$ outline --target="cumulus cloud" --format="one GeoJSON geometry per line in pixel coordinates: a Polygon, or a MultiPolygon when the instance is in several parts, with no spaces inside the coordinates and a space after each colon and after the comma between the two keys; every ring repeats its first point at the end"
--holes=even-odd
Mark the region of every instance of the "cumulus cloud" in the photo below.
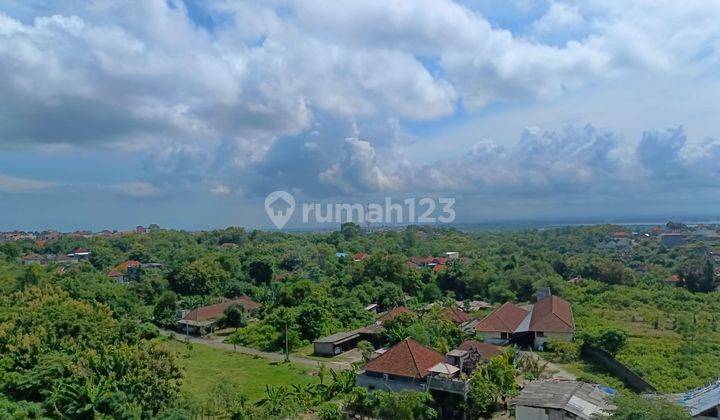
{"type": "Polygon", "coordinates": [[[400,188],[399,177],[383,169],[378,155],[370,142],[356,138],[346,138],[342,160],[334,164],[326,170],[320,173],[319,177],[321,181],[339,188],[343,193],[350,194],[361,192],[392,191],[400,188]]]}
{"type": "MultiPolygon", "coordinates": [[[[205,16],[202,21],[179,0],[122,2],[73,0],[42,3],[9,0],[0,9],[0,146],[49,150],[88,149],[132,154],[141,164],[143,181],[110,186],[111,190],[129,197],[152,197],[172,188],[199,186],[207,195],[241,190],[260,195],[281,187],[318,195],[445,190],[470,192],[507,190],[516,193],[613,192],[633,179],[646,182],[681,180],[689,185],[718,170],[718,141],[689,142],[682,127],[646,132],[641,139],[627,138],[611,130],[574,124],[525,129],[519,138],[489,138],[480,140],[460,158],[441,154],[412,159],[405,157],[426,128],[451,124],[467,116],[534,101],[550,101],[566,93],[619,80],[630,86],[638,78],[714,78],[720,55],[720,5],[713,3],[570,1],[554,1],[523,28],[505,28],[468,4],[449,0],[226,1],[216,0],[196,4],[205,16]]],[[[593,121],[581,115],[570,122],[593,121]]],[[[516,121],[520,127],[536,122],[516,121]]]]}
{"type": "Polygon", "coordinates": [[[533,27],[534,31],[540,34],[545,34],[576,29],[585,23],[584,19],[578,6],[556,1],[551,1],[548,11],[539,19],[533,23],[533,27]]]}

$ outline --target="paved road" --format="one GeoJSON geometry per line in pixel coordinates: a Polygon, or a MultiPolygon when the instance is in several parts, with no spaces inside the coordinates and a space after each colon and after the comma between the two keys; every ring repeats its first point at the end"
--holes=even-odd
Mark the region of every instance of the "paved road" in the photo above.
{"type": "MultiPolygon", "coordinates": [[[[264,358],[269,360],[281,362],[285,360],[284,354],[271,352],[266,352],[251,348],[242,346],[235,346],[232,344],[224,343],[222,337],[218,337],[210,336],[211,338],[189,336],[189,340],[191,343],[203,345],[221,349],[264,358]]],[[[292,362],[315,368],[317,369],[323,363],[327,368],[335,370],[351,370],[352,366],[348,363],[333,361],[321,361],[304,356],[290,355],[289,359],[292,362]]],[[[159,329],[162,336],[167,336],[174,334],[176,339],[184,341],[186,336],[175,331],[163,329],[159,329]]]]}

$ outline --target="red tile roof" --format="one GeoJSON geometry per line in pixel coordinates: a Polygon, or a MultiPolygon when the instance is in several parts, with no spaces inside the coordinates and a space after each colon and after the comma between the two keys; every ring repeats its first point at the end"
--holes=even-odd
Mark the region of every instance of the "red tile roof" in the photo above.
{"type": "Polygon", "coordinates": [[[21,259],[21,260],[25,261],[34,260],[39,260],[43,258],[42,256],[36,253],[31,252],[27,254],[22,256],[21,259]]]}
{"type": "Polygon", "coordinates": [[[442,313],[445,318],[455,323],[460,324],[466,322],[470,319],[468,315],[463,311],[457,308],[453,307],[449,307],[444,309],[442,313]]]}
{"type": "Polygon", "coordinates": [[[680,279],[679,275],[672,275],[665,281],[670,282],[679,282],[680,280],[680,279]]]}
{"type": "Polygon", "coordinates": [[[362,253],[355,253],[353,257],[354,261],[360,261],[364,260],[367,256],[366,254],[362,253]]]}
{"type": "Polygon", "coordinates": [[[123,262],[115,266],[114,270],[116,270],[124,273],[125,271],[126,273],[129,268],[137,268],[141,266],[141,262],[134,260],[130,260],[123,262]]]}
{"type": "Polygon", "coordinates": [[[412,339],[407,338],[394,346],[377,358],[369,362],[365,367],[366,371],[417,379],[422,379],[428,375],[428,369],[441,362],[446,362],[445,356],[435,351],[424,346],[412,339]]]}
{"type": "Polygon", "coordinates": [[[433,267],[433,272],[439,272],[447,268],[448,267],[444,264],[438,264],[434,266],[433,267]]]}
{"type": "Polygon", "coordinates": [[[110,277],[114,278],[123,276],[124,274],[121,272],[117,270],[113,269],[107,273],[107,276],[110,277]]]}
{"type": "Polygon", "coordinates": [[[512,303],[507,302],[492,312],[476,324],[475,330],[478,332],[503,332],[510,333],[514,332],[527,315],[528,312],[512,303]]]}
{"type": "Polygon", "coordinates": [[[243,306],[247,312],[252,311],[262,306],[258,303],[253,301],[247,296],[241,296],[241,297],[223,302],[191,310],[183,319],[189,320],[204,321],[221,317],[226,309],[232,305],[237,304],[243,306]]]}
{"type": "Polygon", "coordinates": [[[570,304],[566,301],[556,296],[551,296],[541,300],[534,305],[529,327],[530,331],[553,332],[574,332],[574,323],[572,310],[570,304]]]}
{"type": "Polygon", "coordinates": [[[420,266],[426,265],[432,262],[433,261],[433,257],[429,256],[424,257],[420,256],[414,256],[410,258],[410,262],[420,266]]]}
{"type": "Polygon", "coordinates": [[[478,340],[466,340],[457,347],[461,350],[467,350],[465,351],[473,350],[480,354],[483,359],[489,359],[500,354],[504,351],[503,347],[477,341],[478,340]]]}
{"type": "Polygon", "coordinates": [[[390,321],[396,318],[403,313],[407,313],[415,316],[415,312],[403,306],[399,306],[385,313],[378,318],[378,322],[383,323],[390,321]]]}

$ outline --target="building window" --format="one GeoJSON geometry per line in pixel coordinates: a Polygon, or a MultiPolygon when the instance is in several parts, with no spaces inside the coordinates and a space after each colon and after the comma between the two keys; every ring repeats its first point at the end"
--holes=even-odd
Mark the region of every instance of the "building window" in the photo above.
{"type": "Polygon", "coordinates": [[[502,332],[501,335],[501,339],[508,339],[508,333],[502,332]]]}
{"type": "Polygon", "coordinates": [[[539,331],[537,332],[536,333],[536,337],[545,337],[545,336],[544,332],[540,331],[539,331]]]}

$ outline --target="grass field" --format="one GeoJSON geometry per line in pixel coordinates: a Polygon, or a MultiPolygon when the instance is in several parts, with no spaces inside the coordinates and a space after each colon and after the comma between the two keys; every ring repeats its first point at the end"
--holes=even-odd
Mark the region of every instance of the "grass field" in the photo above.
{"type": "Polygon", "coordinates": [[[318,382],[317,376],[312,376],[309,369],[303,366],[280,364],[263,359],[199,344],[194,344],[189,347],[182,341],[167,341],[166,345],[177,353],[179,362],[185,371],[185,378],[183,382],[183,390],[194,403],[201,404],[206,401],[217,384],[223,381],[227,381],[233,384],[252,402],[256,401],[265,395],[265,385],[274,386],[318,382]]]}

